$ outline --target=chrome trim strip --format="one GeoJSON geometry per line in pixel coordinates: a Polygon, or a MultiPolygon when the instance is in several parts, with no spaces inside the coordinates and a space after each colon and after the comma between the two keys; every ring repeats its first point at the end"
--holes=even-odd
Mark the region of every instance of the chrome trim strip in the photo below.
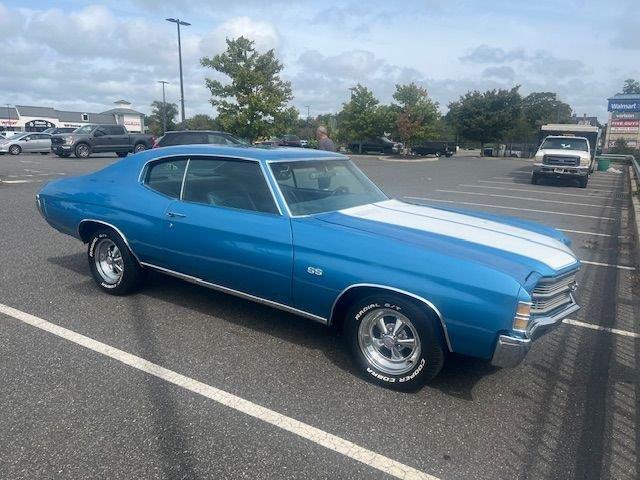
{"type": "Polygon", "coordinates": [[[183,176],[181,184],[179,200],[183,202],[184,185],[185,187],[186,178],[189,167],[192,158],[188,158],[187,161],[185,168],[185,171],[183,172],[183,176]]]}
{"type": "Polygon", "coordinates": [[[570,295],[571,303],[565,308],[551,316],[532,317],[531,323],[526,334],[531,340],[535,340],[547,331],[561,324],[563,319],[580,309],[580,307],[575,301],[572,295],[570,295]]]}
{"type": "Polygon", "coordinates": [[[418,300],[426,305],[435,312],[442,326],[447,346],[450,352],[453,352],[447,328],[441,313],[433,303],[423,297],[417,295],[407,291],[385,285],[366,283],[359,283],[357,284],[353,284],[345,288],[337,297],[332,306],[329,323],[330,325],[333,318],[335,308],[339,300],[345,293],[351,289],[361,287],[367,287],[378,288],[403,294],[418,300]]]}
{"type": "Polygon", "coordinates": [[[326,318],[286,305],[260,297],[206,281],[197,277],[185,274],[145,262],[140,262],[141,265],[192,283],[225,293],[272,307],[310,319],[325,325],[329,324],[326,318]]]}
{"type": "MultiPolygon", "coordinates": [[[[227,155],[223,156],[217,154],[199,153],[183,154],[174,154],[163,156],[159,156],[146,161],[141,168],[138,178],[138,183],[144,186],[147,186],[144,182],[144,173],[146,172],[148,164],[160,161],[177,157],[187,158],[188,163],[191,159],[191,157],[209,157],[219,159],[223,159],[223,158],[247,161],[258,163],[263,173],[263,177],[269,188],[279,213],[281,216],[283,213],[280,204],[270,183],[265,176],[265,172],[261,161],[254,158],[245,157],[234,155],[227,155]]],[[[181,187],[181,197],[178,199],[170,197],[174,200],[182,201],[182,196],[185,176],[183,174],[183,181],[181,187]]],[[[162,195],[161,193],[147,187],[151,190],[162,195]]],[[[186,174],[188,168],[185,168],[185,174],[186,174]]]]}
{"type": "Polygon", "coordinates": [[[78,225],[77,230],[78,238],[81,239],[80,230],[81,225],[85,222],[93,222],[101,224],[109,227],[116,231],[122,239],[129,250],[139,263],[141,264],[139,259],[131,247],[126,237],[122,232],[122,231],[112,224],[104,221],[88,218],[80,221],[78,225]]]}

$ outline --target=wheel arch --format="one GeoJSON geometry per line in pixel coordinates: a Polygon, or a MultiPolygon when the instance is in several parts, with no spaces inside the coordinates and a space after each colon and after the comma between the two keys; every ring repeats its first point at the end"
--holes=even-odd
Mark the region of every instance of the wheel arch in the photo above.
{"type": "Polygon", "coordinates": [[[78,236],[85,245],[89,240],[95,231],[102,228],[107,228],[115,232],[122,240],[138,263],[142,263],[133,250],[127,238],[122,231],[112,224],[101,220],[91,219],[84,219],[79,222],[77,230],[78,236]]]}
{"type": "Polygon", "coordinates": [[[414,294],[410,292],[386,285],[362,283],[348,286],[341,292],[333,303],[329,319],[329,325],[341,329],[346,311],[353,300],[365,295],[383,292],[391,292],[403,296],[420,307],[425,308],[432,312],[438,320],[440,325],[440,331],[446,343],[447,349],[451,352],[453,352],[447,328],[442,315],[438,308],[430,301],[421,296],[414,294]]]}

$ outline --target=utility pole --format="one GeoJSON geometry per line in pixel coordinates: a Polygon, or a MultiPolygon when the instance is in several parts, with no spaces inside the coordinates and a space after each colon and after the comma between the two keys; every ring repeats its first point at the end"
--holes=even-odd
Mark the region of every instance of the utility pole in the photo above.
{"type": "Polygon", "coordinates": [[[177,24],[178,41],[179,65],[180,82],[181,102],[181,120],[182,128],[184,128],[185,116],[184,94],[183,81],[182,57],[181,54],[181,40],[180,25],[187,26],[191,25],[190,23],[176,19],[172,18],[168,18],[165,20],[177,24]]]}
{"type": "Polygon", "coordinates": [[[307,140],[310,140],[311,138],[311,134],[309,129],[310,113],[310,106],[308,105],[306,105],[307,111],[306,125],[307,135],[307,140]]]}
{"type": "Polygon", "coordinates": [[[165,85],[170,83],[166,81],[158,81],[156,82],[162,84],[162,120],[163,130],[162,129],[163,136],[166,131],[166,108],[165,89],[165,85]]]}

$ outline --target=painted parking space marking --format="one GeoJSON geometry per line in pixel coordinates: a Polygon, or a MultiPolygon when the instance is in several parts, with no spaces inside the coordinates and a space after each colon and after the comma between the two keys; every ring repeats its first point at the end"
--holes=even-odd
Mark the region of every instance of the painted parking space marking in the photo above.
{"type": "Polygon", "coordinates": [[[567,229],[559,228],[555,227],[555,229],[564,232],[585,235],[597,236],[608,237],[617,237],[615,238],[624,239],[628,237],[626,236],[615,235],[609,234],[592,232],[567,229]]]}
{"type": "Polygon", "coordinates": [[[0,183],[7,184],[19,184],[32,183],[43,182],[46,180],[1,180],[0,178],[0,183]]]}
{"type": "MultiPolygon", "coordinates": [[[[499,184],[504,185],[525,185],[528,183],[522,182],[513,182],[515,181],[509,182],[500,181],[488,180],[478,180],[478,182],[483,183],[499,184]]],[[[573,188],[577,190],[579,189],[576,187],[563,187],[566,188],[573,188]]],[[[604,190],[606,189],[600,188],[596,188],[596,190],[604,190]]],[[[544,191],[546,192],[548,190],[541,190],[539,191],[544,191]]],[[[580,189],[580,191],[584,191],[584,189],[580,189]]],[[[610,191],[612,190],[608,190],[606,191],[610,191]]]]}
{"type": "Polygon", "coordinates": [[[620,265],[612,264],[597,262],[581,260],[580,259],[581,263],[589,265],[615,268],[624,270],[635,271],[636,269],[635,267],[631,266],[620,265]]]}
{"type": "MultiPolygon", "coordinates": [[[[501,187],[482,185],[460,184],[459,187],[472,188],[478,188],[498,190],[508,191],[527,192],[540,194],[541,193],[547,195],[547,194],[567,196],[578,197],[592,198],[613,199],[610,195],[583,194],[571,193],[559,192],[547,190],[540,189],[534,190],[535,189],[512,188],[501,187]]],[[[505,183],[503,182],[493,182],[496,183],[505,183]]]]}
{"type": "Polygon", "coordinates": [[[571,319],[563,319],[563,323],[566,324],[590,329],[598,331],[603,331],[622,336],[634,338],[640,338],[640,334],[624,330],[602,326],[571,319]]]}
{"type": "Polygon", "coordinates": [[[486,196],[499,198],[503,198],[525,200],[529,200],[539,202],[559,204],[564,204],[577,206],[581,206],[603,208],[613,208],[617,210],[622,209],[619,207],[594,204],[589,204],[566,201],[561,201],[528,197],[522,197],[518,196],[497,194],[478,192],[461,191],[453,190],[437,189],[436,192],[454,193],[458,194],[482,196],[486,196]]]}
{"type": "Polygon", "coordinates": [[[504,206],[485,204],[469,202],[465,202],[422,197],[404,196],[408,199],[430,201],[465,205],[486,207],[503,209],[532,212],[550,214],[566,216],[588,218],[602,220],[615,221],[614,218],[589,215],[549,211],[534,209],[523,208],[504,206]]]}
{"type": "Polygon", "coordinates": [[[292,433],[321,446],[399,479],[414,480],[439,480],[438,478],[367,449],[347,440],[244,399],[240,397],[173,371],[134,355],[22,311],[0,303],[0,313],[69,341],[189,391],[201,395],[222,405],[255,418],[285,431],[292,433]]]}

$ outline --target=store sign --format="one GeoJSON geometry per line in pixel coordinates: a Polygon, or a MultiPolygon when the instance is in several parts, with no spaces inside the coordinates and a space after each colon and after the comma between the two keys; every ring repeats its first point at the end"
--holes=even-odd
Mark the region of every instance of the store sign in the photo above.
{"type": "Polygon", "coordinates": [[[56,126],[52,123],[48,121],[44,120],[31,120],[33,121],[26,122],[25,125],[25,129],[36,128],[52,128],[56,126]]]}
{"type": "Polygon", "coordinates": [[[634,127],[637,129],[640,125],[640,120],[626,120],[614,119],[616,120],[611,120],[611,126],[614,127],[634,127]]]}
{"type": "Polygon", "coordinates": [[[12,119],[0,119],[0,126],[7,126],[5,127],[13,126],[17,125],[18,121],[16,118],[16,120],[12,119]]]}
{"type": "Polygon", "coordinates": [[[614,112],[610,115],[612,119],[633,119],[640,120],[640,113],[624,112],[614,112]]]}
{"type": "Polygon", "coordinates": [[[613,100],[609,100],[608,107],[608,111],[613,112],[640,112],[640,100],[615,100],[611,99],[613,100]]]}
{"type": "Polygon", "coordinates": [[[141,121],[139,117],[125,117],[124,120],[124,126],[128,129],[126,130],[135,131],[141,131],[141,121]]]}
{"type": "MultiPolygon", "coordinates": [[[[637,141],[635,140],[626,140],[626,144],[628,147],[635,148],[637,145],[637,141]]],[[[616,140],[610,140],[609,143],[609,148],[611,148],[615,147],[616,140]]]]}
{"type": "Polygon", "coordinates": [[[638,127],[611,127],[610,132],[613,133],[626,133],[637,134],[638,132],[638,127]]]}

